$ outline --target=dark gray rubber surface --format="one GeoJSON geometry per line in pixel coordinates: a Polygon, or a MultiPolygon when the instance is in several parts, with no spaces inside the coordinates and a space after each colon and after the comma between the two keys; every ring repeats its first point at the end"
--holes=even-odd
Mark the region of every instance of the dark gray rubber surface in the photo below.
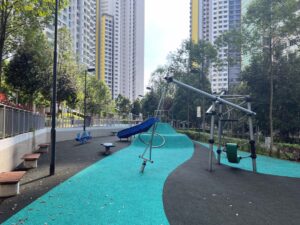
{"type": "Polygon", "coordinates": [[[67,141],[56,143],[56,172],[54,176],[49,177],[50,152],[42,155],[38,161],[38,168],[28,170],[24,177],[22,179],[20,185],[20,195],[7,198],[0,198],[0,224],[27,205],[29,204],[48,191],[62,182],[88,166],[105,157],[110,157],[104,155],[105,148],[100,144],[104,142],[113,142],[117,146],[111,149],[112,154],[116,151],[129,145],[131,142],[119,142],[117,137],[113,136],[108,137],[94,138],[86,144],[79,145],[77,141],[67,141]]]}
{"type": "Polygon", "coordinates": [[[223,165],[217,165],[215,159],[213,164],[214,172],[208,172],[208,151],[196,144],[195,147],[195,152],[192,158],[173,172],[169,177],[164,186],[164,206],[166,214],[171,225],[300,225],[300,179],[256,174],[238,169],[234,169],[223,165]]]}

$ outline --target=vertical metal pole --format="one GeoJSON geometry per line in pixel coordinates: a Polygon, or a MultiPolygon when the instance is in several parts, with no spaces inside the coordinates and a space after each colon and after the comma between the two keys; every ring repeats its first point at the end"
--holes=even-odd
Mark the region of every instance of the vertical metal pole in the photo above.
{"type": "Polygon", "coordinates": [[[218,147],[217,151],[218,163],[220,166],[221,156],[222,150],[221,149],[222,145],[221,147],[222,131],[222,103],[219,103],[218,122],[218,147]]]}
{"type": "Polygon", "coordinates": [[[215,114],[215,101],[213,101],[212,106],[212,111],[211,120],[210,135],[209,146],[210,144],[209,159],[209,170],[211,173],[212,169],[212,165],[213,153],[214,135],[214,130],[215,114]]]}
{"type": "Polygon", "coordinates": [[[154,134],[156,127],[156,122],[153,126],[152,130],[150,143],[149,154],[150,162],[152,162],[152,148],[153,144],[154,134]]]}
{"type": "Polygon", "coordinates": [[[58,10],[59,0],[56,0],[55,7],[55,15],[54,26],[55,30],[54,37],[54,55],[53,70],[53,74],[52,93],[52,118],[51,137],[51,154],[50,171],[50,175],[54,175],[55,173],[55,158],[56,132],[56,86],[57,66],[57,35],[58,15],[58,10]]]}
{"type": "MultiPolygon", "coordinates": [[[[257,158],[256,154],[255,143],[253,131],[253,126],[252,115],[250,114],[248,114],[249,130],[250,138],[250,142],[249,140],[251,153],[252,162],[253,172],[257,172],[256,159],[257,158]]],[[[251,109],[251,103],[249,97],[247,100],[247,107],[250,111],[251,109]]]]}
{"type": "Polygon", "coordinates": [[[84,96],[84,115],[83,128],[84,133],[86,129],[86,85],[87,71],[85,71],[85,81],[84,96]]]}

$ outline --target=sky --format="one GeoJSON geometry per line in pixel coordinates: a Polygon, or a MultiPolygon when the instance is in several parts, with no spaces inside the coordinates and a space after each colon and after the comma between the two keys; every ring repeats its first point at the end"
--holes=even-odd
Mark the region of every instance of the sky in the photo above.
{"type": "Polygon", "coordinates": [[[167,56],[169,52],[174,51],[179,48],[183,40],[187,39],[189,36],[190,0],[145,0],[145,72],[145,82],[144,80],[145,87],[147,86],[150,78],[151,73],[160,65],[164,65],[167,61],[167,56]]]}

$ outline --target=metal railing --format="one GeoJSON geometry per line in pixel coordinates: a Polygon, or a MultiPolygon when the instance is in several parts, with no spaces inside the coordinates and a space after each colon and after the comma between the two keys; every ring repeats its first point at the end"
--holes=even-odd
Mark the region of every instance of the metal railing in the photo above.
{"type": "Polygon", "coordinates": [[[45,117],[39,114],[31,112],[26,110],[20,109],[14,107],[1,104],[0,105],[0,139],[6,138],[7,137],[11,137],[20,134],[30,132],[34,130],[43,129],[45,126],[45,117]]]}
{"type": "MultiPolygon", "coordinates": [[[[86,123],[86,127],[123,127],[132,126],[137,124],[141,122],[140,120],[124,120],[112,118],[93,119],[87,118],[86,123]]],[[[83,119],[60,118],[57,118],[56,121],[56,127],[59,128],[68,128],[75,127],[73,128],[83,127],[83,119]]],[[[46,127],[51,126],[51,118],[47,118],[46,121],[46,127]]]]}

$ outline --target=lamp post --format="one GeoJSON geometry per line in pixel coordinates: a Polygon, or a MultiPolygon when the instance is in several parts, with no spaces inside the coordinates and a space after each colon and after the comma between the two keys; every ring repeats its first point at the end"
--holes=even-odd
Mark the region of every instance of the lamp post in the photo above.
{"type": "Polygon", "coordinates": [[[86,86],[87,72],[94,72],[95,70],[95,68],[88,68],[85,72],[85,82],[84,97],[84,117],[83,130],[85,133],[86,129],[86,90],[87,92],[86,88],[87,90],[86,86]]]}
{"type": "Polygon", "coordinates": [[[56,0],[55,7],[55,15],[54,26],[55,30],[54,35],[54,43],[53,70],[53,74],[52,93],[52,117],[51,136],[51,153],[50,170],[50,174],[51,176],[55,174],[55,158],[56,130],[56,86],[57,66],[57,35],[58,15],[58,10],[59,0],[56,0]]]}

